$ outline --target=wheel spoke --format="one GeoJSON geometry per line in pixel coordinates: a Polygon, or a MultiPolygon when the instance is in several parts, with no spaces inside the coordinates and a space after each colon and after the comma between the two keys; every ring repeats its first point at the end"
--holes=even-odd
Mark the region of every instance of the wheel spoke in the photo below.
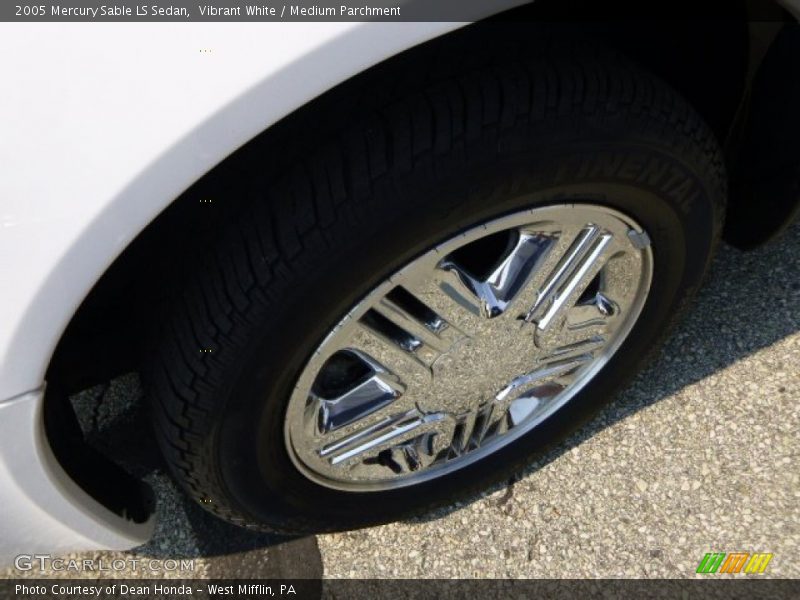
{"type": "Polygon", "coordinates": [[[402,287],[397,287],[388,294],[375,306],[374,310],[415,339],[419,341],[440,354],[449,350],[464,334],[454,325],[450,323],[427,305],[402,287]]]}
{"type": "Polygon", "coordinates": [[[389,450],[408,441],[436,431],[440,426],[440,422],[448,417],[442,414],[424,415],[415,409],[404,413],[386,418],[368,427],[358,430],[331,443],[323,445],[319,450],[320,457],[328,461],[335,466],[352,466],[361,462],[368,458],[375,457],[384,450],[389,450]]]}
{"type": "Polygon", "coordinates": [[[325,434],[351,424],[383,408],[399,399],[405,391],[405,386],[396,375],[389,372],[375,361],[366,355],[352,351],[369,367],[369,374],[362,378],[352,387],[334,397],[325,397],[312,391],[309,400],[309,407],[316,424],[316,428],[319,433],[325,434]]]}
{"type": "Polygon", "coordinates": [[[541,287],[536,301],[525,318],[527,322],[535,322],[538,329],[545,331],[557,323],[559,318],[574,304],[596,276],[609,256],[609,252],[614,236],[593,225],[589,225],[583,229],[541,287]]]}
{"type": "Polygon", "coordinates": [[[601,348],[605,345],[607,339],[600,335],[594,335],[585,339],[569,343],[554,349],[549,353],[549,359],[561,361],[570,358],[588,355],[601,348]]]}
{"type": "Polygon", "coordinates": [[[474,450],[480,446],[486,437],[492,425],[498,418],[502,418],[503,415],[495,403],[489,402],[482,408],[478,410],[473,425],[472,431],[468,440],[466,449],[470,449],[474,450]]]}
{"type": "MultiPolygon", "coordinates": [[[[466,337],[462,331],[417,297],[403,288],[397,287],[387,294],[359,319],[358,324],[361,330],[380,343],[379,360],[394,363],[398,358],[406,363],[406,367],[397,367],[401,371],[407,371],[409,364],[425,370],[429,377],[431,365],[443,354],[447,352],[462,339],[466,337]]],[[[374,342],[356,333],[352,344],[357,347],[368,346],[375,346],[374,342]]]]}
{"type": "Polygon", "coordinates": [[[546,256],[554,241],[552,236],[544,234],[523,233],[519,236],[514,246],[488,276],[485,280],[477,278],[456,262],[450,259],[443,260],[438,267],[447,275],[447,282],[459,296],[463,298],[469,306],[476,307],[478,314],[487,319],[495,318],[505,313],[529,280],[531,276],[546,256]]]}
{"type": "Polygon", "coordinates": [[[567,311],[566,326],[570,329],[577,329],[595,325],[604,324],[619,313],[619,307],[607,295],[602,292],[598,292],[588,300],[577,304],[567,311]]]}
{"type": "Polygon", "coordinates": [[[480,315],[480,309],[473,299],[466,297],[456,289],[460,284],[454,280],[454,274],[438,270],[433,273],[431,278],[424,281],[411,283],[407,286],[410,292],[439,316],[463,337],[473,337],[481,328],[484,320],[480,315]]]}
{"type": "Polygon", "coordinates": [[[535,385],[540,385],[569,374],[581,367],[592,359],[592,354],[586,353],[566,358],[555,359],[545,363],[539,368],[527,374],[518,377],[513,380],[497,394],[496,399],[499,403],[506,405],[535,385]]]}
{"type": "Polygon", "coordinates": [[[393,372],[400,374],[408,385],[411,379],[422,381],[429,381],[431,377],[430,366],[438,355],[437,351],[411,335],[395,328],[385,327],[385,320],[373,319],[361,319],[348,340],[348,347],[356,348],[371,356],[393,372]]]}
{"type": "Polygon", "coordinates": [[[365,463],[376,463],[388,468],[394,472],[406,474],[421,470],[431,465],[436,459],[444,447],[442,441],[447,438],[438,432],[427,432],[406,442],[379,453],[378,459],[367,459],[365,463]]]}
{"type": "Polygon", "coordinates": [[[606,340],[600,336],[592,336],[586,339],[555,348],[548,356],[540,359],[540,368],[514,379],[496,395],[493,421],[505,425],[510,417],[511,423],[518,423],[535,410],[543,408],[548,401],[554,398],[565,389],[567,381],[571,380],[579,369],[592,361],[594,352],[604,346],[606,340]]]}

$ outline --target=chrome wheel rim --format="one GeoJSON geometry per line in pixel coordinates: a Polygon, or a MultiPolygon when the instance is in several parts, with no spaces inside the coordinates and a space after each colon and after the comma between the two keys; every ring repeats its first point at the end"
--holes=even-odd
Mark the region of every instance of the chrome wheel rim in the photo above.
{"type": "Polygon", "coordinates": [[[588,204],[564,204],[524,210],[472,228],[421,255],[379,285],[340,320],[309,359],[289,399],[284,426],[286,448],[295,466],[308,478],[327,487],[349,491],[381,490],[416,484],[470,465],[535,429],[573,398],[604,366],[626,338],[641,313],[651,285],[653,262],[649,236],[633,219],[607,207],[588,204]]]}

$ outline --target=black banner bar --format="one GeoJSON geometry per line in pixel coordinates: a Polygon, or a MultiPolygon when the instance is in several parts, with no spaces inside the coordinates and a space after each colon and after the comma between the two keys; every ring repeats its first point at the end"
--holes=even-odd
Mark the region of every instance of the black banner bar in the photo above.
{"type": "Polygon", "coordinates": [[[303,600],[332,599],[430,599],[441,600],[475,598],[482,600],[497,599],[606,599],[627,598],[669,600],[694,598],[729,600],[786,600],[800,597],[800,584],[797,580],[757,579],[752,577],[724,578],[718,575],[710,575],[700,579],[670,580],[446,580],[301,580],[169,580],[142,579],[138,580],[44,579],[16,579],[0,580],[0,598],[19,600],[84,600],[90,598],[129,600],[136,599],[190,599],[245,598],[254,600],[276,598],[303,600]]]}
{"type": "Polygon", "coordinates": [[[0,21],[115,22],[151,22],[162,21],[185,22],[314,22],[381,21],[474,21],[519,5],[528,4],[530,0],[282,0],[124,0],[117,1],[89,0],[29,0],[23,1],[0,2],[0,21]]]}
{"type": "Polygon", "coordinates": [[[678,20],[741,20],[762,21],[791,20],[791,15],[775,5],[767,3],[754,4],[745,10],[743,3],[725,0],[417,0],[3,0],[0,4],[0,21],[17,22],[275,22],[366,21],[424,22],[445,21],[471,22],[490,17],[502,19],[532,18],[538,20],[565,21],[639,19],[678,20]]]}

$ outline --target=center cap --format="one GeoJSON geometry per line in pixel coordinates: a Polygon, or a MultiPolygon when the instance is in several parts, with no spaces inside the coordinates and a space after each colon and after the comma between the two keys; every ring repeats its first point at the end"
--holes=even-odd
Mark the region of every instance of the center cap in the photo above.
{"type": "Polygon", "coordinates": [[[456,342],[451,349],[439,356],[431,366],[432,381],[425,393],[419,396],[417,403],[422,412],[441,410],[441,400],[445,399],[447,410],[457,414],[473,411],[487,402],[492,401],[516,378],[530,371],[536,362],[537,350],[534,339],[534,326],[519,320],[509,320],[501,317],[487,321],[482,332],[473,338],[465,337],[456,342]]]}

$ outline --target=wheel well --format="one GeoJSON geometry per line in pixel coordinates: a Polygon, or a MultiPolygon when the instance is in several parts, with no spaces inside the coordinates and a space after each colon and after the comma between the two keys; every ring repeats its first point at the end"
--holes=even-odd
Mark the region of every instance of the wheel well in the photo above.
{"type": "MultiPolygon", "coordinates": [[[[157,308],[183,270],[183,265],[201,253],[219,223],[237,212],[237,198],[245,192],[238,182],[245,177],[268,177],[282,169],[296,152],[291,132],[295,127],[313,128],[322,139],[333,132],[333,126],[344,115],[361,109],[350,104],[353,97],[385,97],[420,85],[453,67],[453,61],[479,64],[540,44],[540,38],[578,35],[602,40],[667,81],[685,95],[707,121],[721,142],[728,140],[746,89],[749,43],[744,0],[735,11],[742,17],[713,22],[714,36],[708,36],[708,23],[670,19],[644,22],[632,20],[602,21],[591,19],[575,24],[536,22],[564,0],[549,0],[517,9],[486,22],[475,24],[397,55],[355,77],[309,103],[250,141],[185,191],[135,239],[91,290],[65,331],[57,347],[46,375],[48,382],[56,381],[63,390],[78,390],[134,368],[147,347],[146,324],[157,317],[157,308]],[[364,87],[372,90],[369,95],[359,93],[364,87]]],[[[569,6],[575,15],[593,6],[592,0],[573,0],[569,6]]],[[[627,0],[617,0],[621,12],[627,0]]]]}
{"type": "MultiPolygon", "coordinates": [[[[300,149],[294,141],[296,128],[313,129],[321,139],[335,133],[335,123],[363,108],[352,104],[352,97],[387,98],[435,79],[438,73],[447,73],[455,63],[479,66],[489,61],[500,61],[559,36],[583,36],[602,41],[664,79],[688,98],[712,128],[722,144],[731,140],[740,120],[752,70],[751,43],[746,0],[726,1],[727,18],[713,22],[681,20],[681,3],[666,2],[664,19],[641,21],[628,18],[612,21],[610,14],[624,14],[629,2],[618,0],[603,5],[607,21],[590,18],[580,23],[545,23],[557,3],[564,9],[564,0],[544,0],[457,31],[397,55],[355,77],[309,103],[250,141],[185,191],[136,238],[91,290],[62,336],[47,371],[48,389],[60,390],[57,399],[48,393],[45,410],[71,393],[137,368],[151,346],[150,340],[160,327],[160,308],[170,291],[179,285],[186,266],[202,253],[220,222],[233,218],[247,189],[239,182],[254,177],[268,179],[283,169],[300,149]]],[[[570,14],[586,14],[597,4],[592,0],[578,0],[568,3],[570,14]]],[[[74,444],[53,444],[67,452],[74,444]]],[[[72,473],[86,487],[99,484],[85,481],[72,473]]],[[[48,427],[48,436],[58,436],[57,430],[48,427]]]]}

